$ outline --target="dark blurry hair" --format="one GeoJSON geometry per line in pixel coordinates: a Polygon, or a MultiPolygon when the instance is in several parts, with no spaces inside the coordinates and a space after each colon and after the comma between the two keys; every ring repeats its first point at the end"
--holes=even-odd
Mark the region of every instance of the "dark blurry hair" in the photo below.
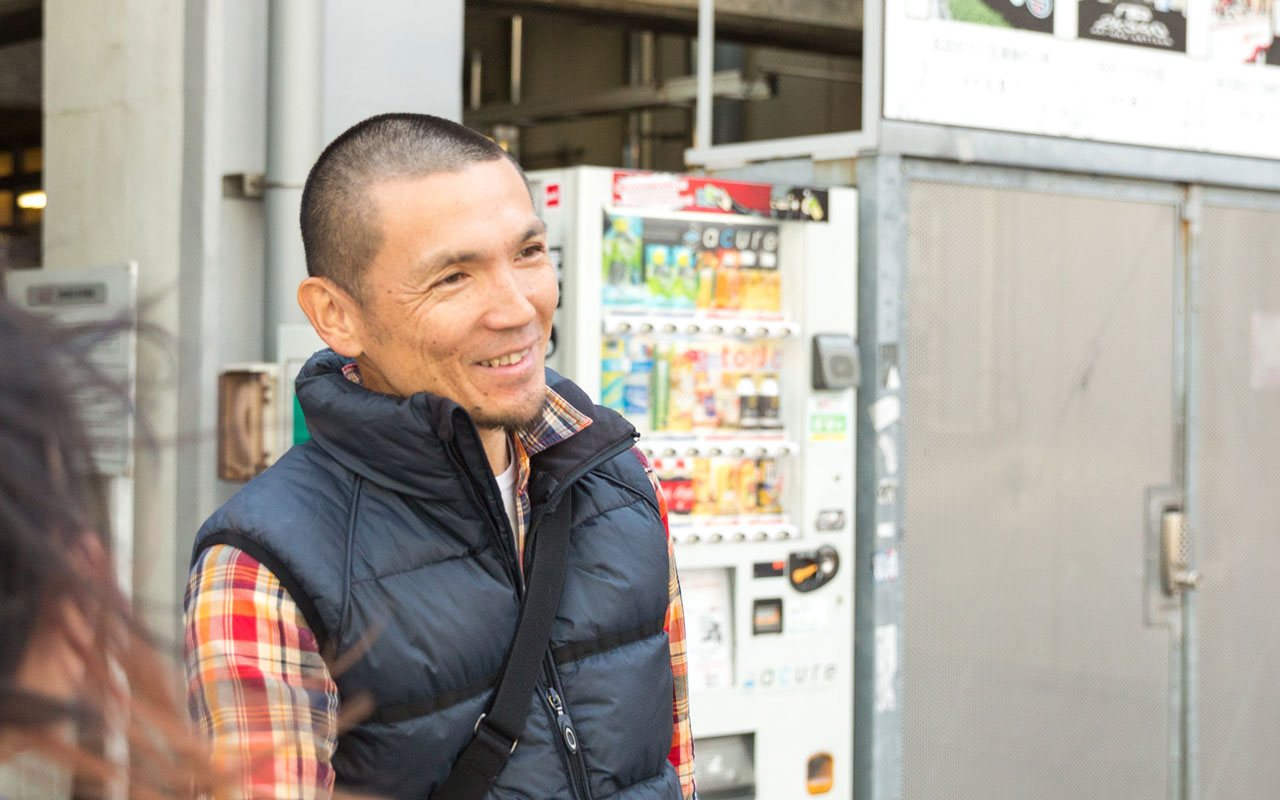
{"type": "Polygon", "coordinates": [[[361,278],[365,267],[376,257],[382,243],[377,210],[368,190],[375,183],[392,179],[422,177],[434,174],[460,171],[473,164],[506,158],[523,177],[518,163],[492,140],[464,126],[442,118],[423,114],[395,113],[371,117],[349,128],[325,148],[309,173],[302,195],[300,221],[308,274],[330,279],[361,302],[361,278]]]}
{"type": "Polygon", "coordinates": [[[127,783],[130,798],[185,796],[193,785],[206,791],[224,783],[213,776],[203,746],[188,733],[185,711],[175,696],[174,666],[153,647],[116,582],[89,445],[75,405],[76,392],[90,388],[120,391],[92,369],[89,349],[121,331],[124,325],[66,328],[51,325],[0,300],[0,361],[4,371],[0,393],[0,736],[14,749],[33,750],[69,769],[84,786],[127,783]],[[49,636],[70,647],[85,675],[70,697],[45,697],[19,685],[17,675],[37,638],[49,636]],[[79,744],[57,734],[57,723],[74,721],[87,742],[122,734],[129,748],[129,764],[116,763],[103,755],[101,746],[79,744]]]}

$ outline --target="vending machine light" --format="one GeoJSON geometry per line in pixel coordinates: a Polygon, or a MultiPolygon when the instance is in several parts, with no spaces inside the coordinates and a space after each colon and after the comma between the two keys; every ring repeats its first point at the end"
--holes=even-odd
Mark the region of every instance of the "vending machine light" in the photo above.
{"type": "Polygon", "coordinates": [[[548,247],[562,256],[562,299],[553,327],[559,345],[547,362],[632,423],[664,495],[684,600],[691,716],[700,796],[781,799],[808,797],[817,786],[837,797],[852,798],[852,776],[823,767],[806,783],[814,753],[852,753],[853,570],[838,567],[853,560],[854,460],[857,202],[855,190],[744,183],[711,178],[583,167],[529,173],[534,202],[548,228],[548,247]],[[727,779],[730,755],[753,766],[749,779],[727,779]],[[809,706],[826,709],[820,717],[794,713],[809,706]]]}

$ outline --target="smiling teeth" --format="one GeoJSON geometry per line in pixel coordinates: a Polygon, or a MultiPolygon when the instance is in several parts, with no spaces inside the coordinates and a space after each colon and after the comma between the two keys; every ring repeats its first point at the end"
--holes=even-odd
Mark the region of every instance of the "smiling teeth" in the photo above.
{"type": "Polygon", "coordinates": [[[490,360],[480,362],[481,365],[489,367],[498,367],[518,363],[530,352],[530,347],[523,350],[515,352],[490,360]]]}

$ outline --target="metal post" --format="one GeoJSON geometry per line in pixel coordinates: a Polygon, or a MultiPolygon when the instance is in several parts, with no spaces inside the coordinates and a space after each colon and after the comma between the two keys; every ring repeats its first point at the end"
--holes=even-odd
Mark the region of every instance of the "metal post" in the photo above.
{"type": "MultiPolygon", "coordinates": [[[[1185,259],[1186,263],[1184,296],[1186,305],[1184,351],[1185,386],[1183,479],[1185,512],[1188,527],[1187,546],[1187,563],[1190,570],[1198,570],[1197,541],[1200,529],[1198,449],[1199,423],[1199,391],[1201,384],[1200,355],[1200,321],[1201,229],[1203,217],[1203,186],[1189,186],[1183,212],[1185,259]]],[[[1179,733],[1181,744],[1181,800],[1195,800],[1199,797],[1198,770],[1200,756],[1198,742],[1198,632],[1196,612],[1197,589],[1191,588],[1181,594],[1182,657],[1180,673],[1182,697],[1179,733]]]]}
{"type": "Polygon", "coordinates": [[[700,150],[710,149],[712,142],[712,125],[713,113],[712,84],[714,68],[714,0],[699,0],[698,9],[697,68],[696,72],[697,84],[695,111],[694,148],[700,150]]]}
{"type": "Polygon", "coordinates": [[[474,48],[469,55],[469,76],[468,109],[475,111],[482,106],[482,51],[474,48]]]}
{"type": "Polygon", "coordinates": [[[522,61],[523,39],[523,16],[518,14],[511,17],[510,46],[510,104],[515,105],[521,104],[522,92],[522,61]]]}
{"type": "Polygon", "coordinates": [[[298,222],[302,190],[309,169],[322,148],[322,61],[323,4],[308,0],[270,0],[269,15],[267,151],[264,199],[266,252],[264,348],[269,359],[275,358],[278,325],[307,322],[296,302],[297,285],[307,275],[298,222]]]}
{"type": "Polygon", "coordinates": [[[907,465],[904,457],[904,420],[908,418],[904,403],[906,334],[907,186],[901,157],[884,155],[858,159],[859,213],[859,243],[858,336],[861,360],[860,407],[857,411],[856,580],[854,647],[854,743],[855,797],[864,800],[898,800],[902,794],[903,610],[905,581],[910,577],[903,542],[903,509],[907,465]],[[878,551],[897,548],[900,568],[898,581],[876,583],[871,567],[878,551]]]}

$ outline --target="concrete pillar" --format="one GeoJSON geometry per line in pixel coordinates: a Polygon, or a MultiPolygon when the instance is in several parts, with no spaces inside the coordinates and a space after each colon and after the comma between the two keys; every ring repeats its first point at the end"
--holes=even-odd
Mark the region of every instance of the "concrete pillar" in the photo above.
{"type": "MultiPolygon", "coordinates": [[[[180,332],[180,220],[182,181],[184,4],[179,0],[46,0],[44,46],[44,186],[50,200],[44,218],[44,266],[49,269],[99,265],[133,259],[140,264],[138,285],[143,323],[174,335],[180,332]]],[[[176,563],[186,559],[175,547],[176,464],[173,442],[177,428],[176,384],[178,376],[174,343],[144,337],[139,349],[138,397],[142,431],[154,444],[140,447],[136,459],[133,585],[134,598],[158,633],[168,640],[177,632],[177,613],[181,600],[172,577],[176,563]]]]}

